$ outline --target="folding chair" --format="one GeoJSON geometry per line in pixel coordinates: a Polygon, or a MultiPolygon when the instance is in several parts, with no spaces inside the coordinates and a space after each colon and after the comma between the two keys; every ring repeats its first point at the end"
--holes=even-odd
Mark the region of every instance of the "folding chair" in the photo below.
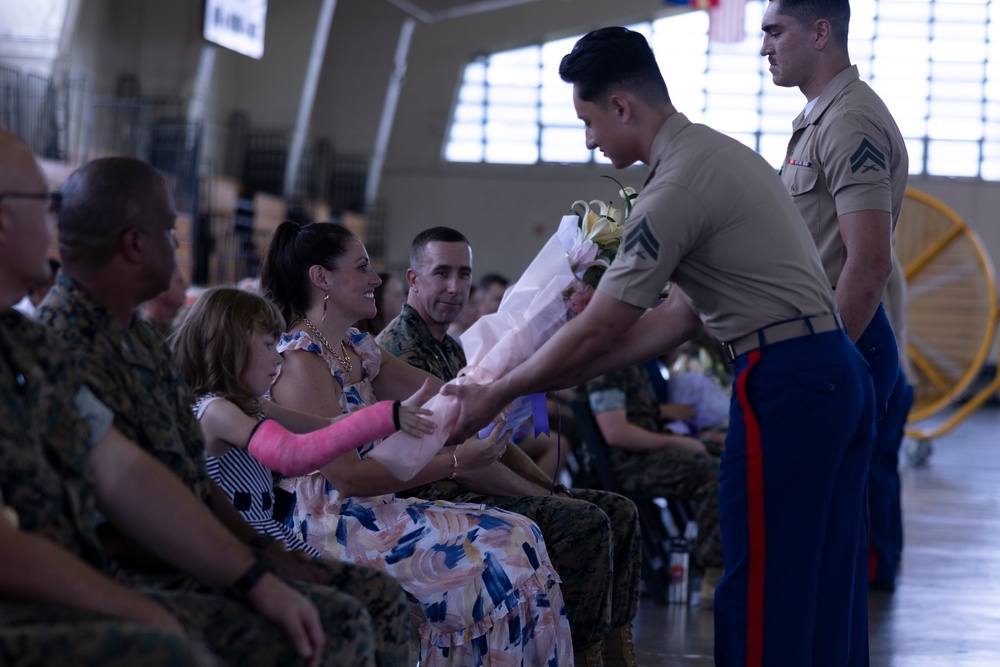
{"type": "MultiPolygon", "coordinates": [[[[657,604],[666,604],[670,577],[670,539],[679,535],[671,530],[665,521],[660,507],[652,496],[628,494],[623,492],[614,477],[608,455],[608,446],[599,428],[589,405],[585,400],[576,399],[570,404],[578,424],[582,441],[590,461],[590,486],[631,498],[637,507],[641,533],[642,553],[642,573],[647,585],[647,590],[657,604]]],[[[682,533],[688,517],[693,516],[689,507],[685,507],[683,503],[667,499],[667,504],[676,525],[682,533]]]]}

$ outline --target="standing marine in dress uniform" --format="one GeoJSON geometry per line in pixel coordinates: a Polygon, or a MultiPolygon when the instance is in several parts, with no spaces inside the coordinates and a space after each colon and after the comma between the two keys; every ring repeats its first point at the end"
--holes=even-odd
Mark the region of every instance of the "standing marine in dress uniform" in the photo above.
{"type": "Polygon", "coordinates": [[[895,581],[896,559],[901,548],[898,454],[912,394],[899,368],[896,338],[881,302],[892,270],[892,234],[901,211],[908,180],[908,155],[901,133],[882,99],[860,78],[857,66],[852,66],[847,48],[850,8],[848,0],[770,0],[763,17],[761,55],[768,59],[774,85],[799,88],[808,102],[793,123],[793,133],[780,169],[781,178],[815,241],[848,334],[868,363],[875,383],[877,430],[869,473],[870,530],[871,550],[867,548],[869,531],[866,523],[858,566],[864,574],[856,592],[858,633],[867,625],[867,578],[890,588],[895,581]]]}

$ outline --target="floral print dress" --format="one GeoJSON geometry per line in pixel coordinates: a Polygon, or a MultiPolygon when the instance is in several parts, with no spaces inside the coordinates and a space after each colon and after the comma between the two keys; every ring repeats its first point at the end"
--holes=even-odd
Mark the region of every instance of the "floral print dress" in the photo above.
{"type": "MultiPolygon", "coordinates": [[[[558,578],[550,562],[541,533],[535,524],[524,516],[477,504],[463,504],[398,497],[392,494],[369,497],[344,497],[319,473],[285,479],[279,484],[296,497],[290,518],[297,533],[322,555],[373,567],[395,576],[404,589],[419,601],[426,619],[421,628],[421,667],[488,665],[499,667],[572,665],[573,657],[570,631],[558,578]]],[[[378,374],[382,353],[371,337],[352,328],[347,339],[361,358],[364,370],[362,381],[348,386],[338,361],[305,331],[283,335],[278,345],[278,352],[303,351],[322,356],[342,390],[341,408],[347,413],[376,402],[370,382],[378,374]]],[[[363,459],[378,443],[370,443],[356,450],[363,459]]]]}

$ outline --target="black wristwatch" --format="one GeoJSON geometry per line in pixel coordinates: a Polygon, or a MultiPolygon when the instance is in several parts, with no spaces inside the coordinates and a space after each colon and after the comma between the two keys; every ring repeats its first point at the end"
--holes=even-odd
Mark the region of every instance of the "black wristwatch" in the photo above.
{"type": "Polygon", "coordinates": [[[247,596],[250,592],[259,582],[264,575],[275,570],[274,565],[268,557],[259,551],[254,551],[254,562],[230,587],[233,593],[242,598],[247,596]]]}

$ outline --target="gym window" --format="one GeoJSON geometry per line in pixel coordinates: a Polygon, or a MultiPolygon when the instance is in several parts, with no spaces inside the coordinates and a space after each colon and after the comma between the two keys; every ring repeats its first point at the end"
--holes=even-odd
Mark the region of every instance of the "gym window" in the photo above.
{"type": "MultiPolygon", "coordinates": [[[[991,0],[853,0],[850,53],[862,76],[887,103],[902,131],[908,147],[911,173],[1000,180],[1000,18],[991,0]]],[[[603,156],[584,147],[583,126],[573,110],[571,87],[558,78],[558,64],[580,36],[480,56],[465,66],[443,154],[450,162],[526,164],[606,162],[603,156]]],[[[629,26],[649,38],[676,107],[695,122],[703,122],[747,144],[777,167],[784,154],[792,122],[806,101],[797,89],[778,88],[771,82],[765,59],[759,55],[763,1],[749,0],[745,8],[746,36],[742,42],[731,44],[708,42],[708,12],[692,11],[629,26]]]]}

